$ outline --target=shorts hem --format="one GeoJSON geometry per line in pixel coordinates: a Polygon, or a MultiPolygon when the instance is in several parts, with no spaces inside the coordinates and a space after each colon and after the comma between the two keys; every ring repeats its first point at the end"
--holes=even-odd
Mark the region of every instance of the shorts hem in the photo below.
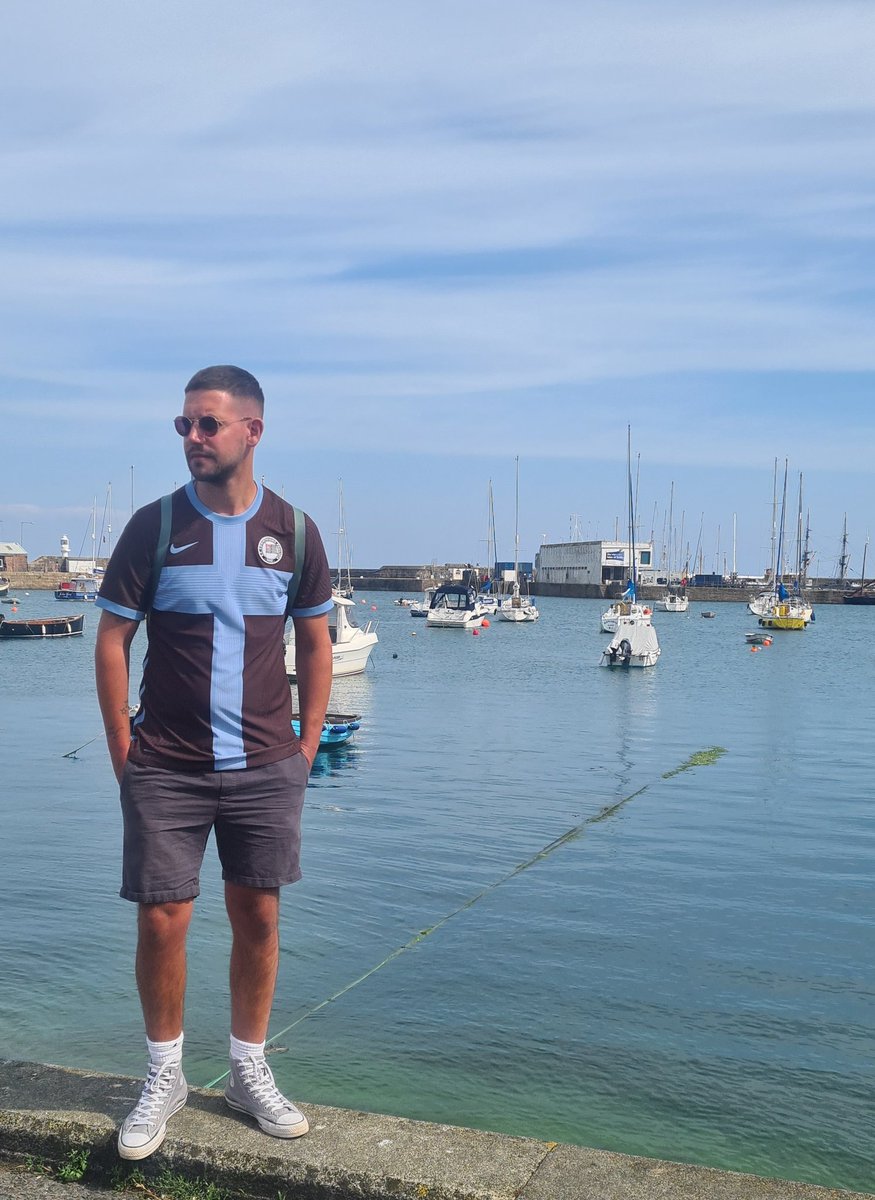
{"type": "Polygon", "coordinates": [[[119,896],[134,903],[145,904],[155,904],[196,899],[200,893],[200,888],[196,885],[188,885],[182,888],[151,892],[137,892],[125,887],[119,889],[119,896]]]}
{"type": "Polygon", "coordinates": [[[238,876],[223,871],[222,876],[223,881],[243,887],[248,887],[262,889],[272,889],[284,886],[300,881],[303,873],[298,869],[297,872],[277,878],[258,878],[238,876]]]}

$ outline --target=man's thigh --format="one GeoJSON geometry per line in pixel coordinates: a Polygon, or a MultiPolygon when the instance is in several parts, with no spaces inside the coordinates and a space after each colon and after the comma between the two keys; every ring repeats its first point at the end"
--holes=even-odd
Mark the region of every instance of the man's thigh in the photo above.
{"type": "Polygon", "coordinates": [[[303,753],[299,753],[268,766],[223,773],[222,794],[215,823],[216,839],[225,881],[247,887],[275,888],[300,879],[301,814],[310,767],[303,753]]]}
{"type": "Polygon", "coordinates": [[[192,899],[199,894],[199,873],[208,836],[216,817],[219,795],[216,773],[194,774],[156,768],[127,761],[122,777],[120,792],[124,826],[123,878],[120,896],[139,903],[159,903],[192,899]]]}

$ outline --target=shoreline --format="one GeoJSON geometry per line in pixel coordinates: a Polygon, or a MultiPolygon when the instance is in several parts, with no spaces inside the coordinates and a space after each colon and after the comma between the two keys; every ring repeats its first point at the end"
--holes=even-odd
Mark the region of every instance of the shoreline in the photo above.
{"type": "MultiPolygon", "coordinates": [[[[869,1194],[678,1163],[351,1110],[305,1104],[312,1132],[290,1142],[266,1136],[245,1118],[230,1112],[219,1091],[191,1089],[188,1105],[169,1122],[166,1140],[157,1153],[136,1165],[150,1173],[168,1168],[187,1177],[204,1179],[253,1200],[413,1200],[644,1200],[853,1200],[873,1200],[869,1194]]],[[[59,1165],[73,1150],[87,1152],[87,1181],[106,1181],[118,1167],[116,1129],[138,1095],[142,1080],[21,1061],[0,1060],[0,1160],[16,1163],[34,1157],[59,1165]]]]}

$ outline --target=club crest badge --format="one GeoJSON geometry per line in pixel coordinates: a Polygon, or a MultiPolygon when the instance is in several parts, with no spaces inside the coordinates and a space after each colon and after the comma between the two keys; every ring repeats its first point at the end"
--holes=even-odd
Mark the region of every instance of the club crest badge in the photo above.
{"type": "Polygon", "coordinates": [[[283,556],[283,548],[277,539],[270,536],[266,536],[261,539],[258,544],[257,551],[260,559],[265,563],[269,565],[274,565],[280,561],[283,556]]]}

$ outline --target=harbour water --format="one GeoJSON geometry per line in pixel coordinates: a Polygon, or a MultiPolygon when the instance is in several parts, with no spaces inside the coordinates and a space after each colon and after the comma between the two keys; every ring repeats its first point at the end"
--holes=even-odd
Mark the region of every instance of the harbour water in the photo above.
{"type": "MultiPolygon", "coordinates": [[[[651,672],[602,671],[598,601],[542,599],[540,623],[517,626],[496,621],[479,636],[426,627],[376,592],[358,610],[379,622],[380,646],[366,675],[335,683],[332,708],[362,713],[362,729],[352,747],[316,761],[305,817],[304,881],[284,892],[281,973],[272,1029],[276,1078],[297,1098],[865,1190],[875,1190],[875,965],[872,902],[875,871],[872,610],[824,607],[806,632],[776,634],[773,646],[752,654],[742,635],[756,626],[741,604],[713,605],[718,615],[656,614],[663,658],[651,672]]],[[[120,817],[93,690],[91,663],[97,614],[91,607],[84,638],[0,645],[3,865],[0,875],[0,1054],[139,1075],[145,1053],[131,973],[135,909],[117,897],[120,817]]],[[[228,937],[214,852],[210,846],[191,932],[185,1073],[198,1086],[216,1082],[226,1066],[228,937]]],[[[20,616],[59,608],[49,593],[24,597],[20,616]]]]}

